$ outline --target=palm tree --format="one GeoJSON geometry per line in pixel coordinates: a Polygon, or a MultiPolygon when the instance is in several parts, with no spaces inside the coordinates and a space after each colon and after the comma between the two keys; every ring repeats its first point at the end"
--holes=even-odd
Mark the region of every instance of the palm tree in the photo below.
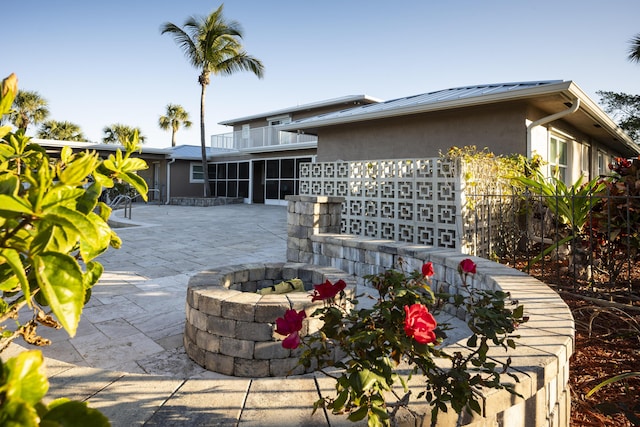
{"type": "Polygon", "coordinates": [[[123,124],[117,123],[103,128],[103,133],[106,135],[102,138],[103,143],[110,144],[118,144],[125,145],[125,141],[133,138],[135,132],[138,132],[139,143],[144,143],[145,139],[141,132],[140,128],[134,128],[123,124]]]}
{"type": "Polygon", "coordinates": [[[635,62],[640,62],[640,33],[639,33],[630,41],[631,45],[628,52],[629,53],[628,58],[630,61],[635,62]]]}
{"type": "Polygon", "coordinates": [[[235,21],[225,21],[223,14],[223,4],[216,10],[208,16],[192,17],[188,18],[182,28],[172,23],[164,23],[161,27],[161,34],[169,33],[184,52],[186,57],[191,64],[201,72],[197,80],[201,86],[200,113],[201,152],[204,177],[204,196],[208,198],[210,194],[205,135],[205,102],[206,88],[210,81],[210,75],[230,75],[237,71],[250,71],[260,78],[263,76],[264,67],[260,60],[248,55],[241,46],[242,32],[240,24],[235,21]]]}
{"type": "Polygon", "coordinates": [[[36,135],[37,138],[58,140],[65,141],[87,141],[79,125],[66,121],[62,121],[48,120],[42,124],[36,135]]]}
{"type": "Polygon", "coordinates": [[[36,125],[44,121],[49,115],[48,103],[45,99],[41,97],[39,93],[35,91],[29,91],[19,90],[15,98],[13,104],[13,112],[11,118],[12,123],[17,127],[24,130],[25,132],[30,124],[36,125]]]}
{"type": "Polygon", "coordinates": [[[166,107],[166,115],[159,117],[159,127],[163,130],[171,129],[172,133],[171,143],[174,148],[176,145],[176,134],[181,126],[188,129],[192,126],[192,122],[189,119],[189,114],[184,110],[182,106],[173,104],[168,104],[166,107]]]}

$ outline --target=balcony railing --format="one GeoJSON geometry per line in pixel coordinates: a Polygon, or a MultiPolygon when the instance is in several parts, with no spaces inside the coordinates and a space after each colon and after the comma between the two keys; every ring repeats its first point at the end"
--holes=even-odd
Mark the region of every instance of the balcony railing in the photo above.
{"type": "Polygon", "coordinates": [[[211,144],[212,148],[221,148],[238,150],[243,151],[261,149],[261,148],[278,147],[307,143],[308,144],[317,143],[317,137],[314,135],[303,134],[281,131],[274,127],[262,127],[243,131],[236,131],[228,133],[215,135],[211,135],[211,144]]]}

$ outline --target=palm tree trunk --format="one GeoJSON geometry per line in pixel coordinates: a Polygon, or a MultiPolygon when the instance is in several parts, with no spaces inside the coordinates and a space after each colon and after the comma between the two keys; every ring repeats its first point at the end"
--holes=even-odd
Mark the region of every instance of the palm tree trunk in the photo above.
{"type": "Polygon", "coordinates": [[[175,129],[172,129],[172,147],[175,147],[176,145],[176,133],[175,129]]]}
{"type": "Polygon", "coordinates": [[[201,96],[200,115],[201,143],[201,148],[202,164],[204,183],[204,189],[203,193],[205,198],[210,197],[210,189],[208,169],[207,156],[206,150],[205,127],[205,102],[206,84],[202,84],[201,96]]]}

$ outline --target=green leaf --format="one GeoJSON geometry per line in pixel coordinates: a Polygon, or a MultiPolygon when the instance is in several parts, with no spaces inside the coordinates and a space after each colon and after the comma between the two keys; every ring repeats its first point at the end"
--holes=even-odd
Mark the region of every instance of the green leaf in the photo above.
{"type": "Polygon", "coordinates": [[[94,257],[96,252],[100,253],[100,242],[96,228],[93,222],[85,215],[74,210],[62,206],[58,206],[47,211],[43,218],[61,227],[74,230],[81,238],[81,254],[86,262],[94,257]]]}
{"type": "Polygon", "coordinates": [[[627,378],[634,377],[640,377],[640,372],[628,372],[612,377],[600,383],[590,390],[585,397],[589,397],[603,387],[610,384],[627,378]]]}
{"type": "Polygon", "coordinates": [[[33,213],[32,207],[25,200],[4,194],[0,194],[0,215],[15,214],[23,214],[21,213],[29,214],[33,213]]]}
{"type": "Polygon", "coordinates": [[[95,427],[106,427],[110,426],[109,420],[98,410],[88,407],[86,402],[71,401],[67,399],[60,399],[53,401],[50,405],[50,409],[43,418],[43,422],[55,422],[62,427],[84,427],[88,426],[95,427]]]}
{"type": "Polygon", "coordinates": [[[519,319],[523,317],[524,313],[524,307],[523,305],[519,305],[513,312],[513,317],[517,319],[519,319]]]}
{"type": "Polygon", "coordinates": [[[82,271],[75,259],[68,255],[54,252],[47,252],[33,258],[33,264],[37,272],[36,277],[41,290],[57,318],[71,337],[75,335],[85,298],[85,291],[82,271]]]}
{"type": "Polygon", "coordinates": [[[39,427],[39,418],[37,413],[33,406],[23,401],[15,399],[6,399],[0,407],[0,425],[4,427],[39,427]]]}
{"type": "Polygon", "coordinates": [[[102,186],[96,182],[92,182],[86,189],[82,196],[77,199],[76,209],[80,212],[86,215],[93,211],[97,205],[100,196],[102,191],[102,186]]]}
{"type": "Polygon", "coordinates": [[[368,412],[368,407],[366,406],[362,406],[355,411],[350,413],[347,418],[350,421],[354,422],[359,421],[363,419],[367,416],[368,412]]]}
{"type": "Polygon", "coordinates": [[[131,157],[126,159],[122,165],[120,169],[123,172],[133,172],[141,170],[144,170],[148,168],[147,162],[140,158],[135,158],[131,157]]]}
{"type": "Polygon", "coordinates": [[[81,188],[69,187],[59,185],[49,189],[42,199],[41,210],[46,211],[60,205],[65,206],[68,208],[75,208],[76,200],[84,194],[84,190],[81,188]]]}
{"type": "Polygon", "coordinates": [[[0,175],[0,194],[4,194],[18,198],[19,181],[18,177],[9,173],[0,175]]]}
{"type": "Polygon", "coordinates": [[[90,154],[87,150],[87,152],[79,154],[77,156],[72,162],[67,164],[65,168],[60,172],[58,178],[62,184],[74,186],[80,185],[85,182],[86,178],[96,167],[99,161],[97,153],[90,154]]]}
{"type": "Polygon", "coordinates": [[[49,386],[44,367],[44,360],[41,352],[36,350],[32,350],[23,352],[12,358],[7,361],[4,367],[7,374],[5,383],[0,387],[0,391],[9,399],[17,399],[33,405],[40,401],[45,395],[49,386]]]}
{"type": "MultiPolygon", "coordinates": [[[[7,248],[0,250],[0,263],[5,262],[10,266],[16,278],[17,278],[24,293],[25,298],[30,308],[31,307],[29,283],[25,271],[25,267],[22,262],[20,254],[15,250],[7,248]]],[[[9,291],[13,289],[13,287],[6,289],[3,282],[0,286],[0,289],[4,291],[9,291]]],[[[14,286],[10,281],[6,286],[14,286]]]]}
{"type": "Polygon", "coordinates": [[[122,180],[127,182],[140,194],[144,201],[147,201],[148,186],[145,180],[141,177],[135,173],[131,172],[126,172],[122,175],[119,176],[122,180]]]}
{"type": "Polygon", "coordinates": [[[349,395],[348,389],[344,389],[339,393],[337,397],[333,402],[331,406],[331,407],[334,411],[338,412],[343,409],[349,395]]]}
{"type": "Polygon", "coordinates": [[[100,216],[94,212],[90,212],[87,217],[92,223],[96,232],[96,237],[92,241],[87,241],[86,236],[83,235],[81,239],[81,247],[83,250],[82,256],[84,261],[88,262],[106,251],[109,247],[114,234],[115,234],[106,221],[100,216]]]}

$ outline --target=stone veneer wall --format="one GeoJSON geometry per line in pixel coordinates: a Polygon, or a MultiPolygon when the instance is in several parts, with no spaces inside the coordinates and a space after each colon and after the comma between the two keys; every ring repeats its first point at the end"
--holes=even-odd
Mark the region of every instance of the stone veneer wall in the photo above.
{"type": "MultiPolygon", "coordinates": [[[[568,427],[570,418],[569,360],[574,348],[574,322],[569,308],[556,293],[543,283],[519,271],[481,258],[471,257],[477,265],[477,273],[473,278],[473,287],[507,291],[523,305],[530,320],[519,328],[520,338],[516,349],[493,349],[489,352],[497,361],[511,356],[513,372],[520,378],[515,389],[524,397],[518,398],[505,391],[482,391],[483,417],[464,416],[460,425],[479,426],[568,427]]],[[[395,266],[401,257],[412,268],[419,268],[425,262],[433,262],[435,273],[432,284],[435,289],[446,286],[449,292],[456,292],[461,283],[457,270],[459,262],[468,257],[458,251],[395,241],[341,234],[335,231],[335,225],[340,223],[339,214],[342,201],[340,197],[289,196],[288,218],[289,224],[288,260],[335,267],[355,276],[360,283],[364,283],[363,275],[379,273],[395,266]]],[[[457,420],[452,410],[438,418],[438,426],[456,425],[457,420]]],[[[413,405],[412,409],[425,413],[430,409],[413,405]]]]}

